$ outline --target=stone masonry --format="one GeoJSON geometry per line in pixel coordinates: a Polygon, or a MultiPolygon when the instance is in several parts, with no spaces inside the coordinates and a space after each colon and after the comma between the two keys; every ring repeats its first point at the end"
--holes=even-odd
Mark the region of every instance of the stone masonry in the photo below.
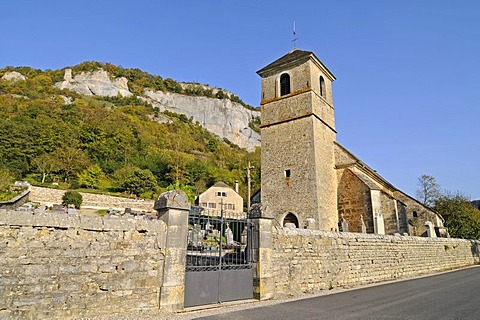
{"type": "MultiPolygon", "coordinates": [[[[154,201],[145,199],[135,199],[88,193],[81,193],[83,198],[82,207],[100,208],[104,208],[106,209],[111,208],[123,210],[125,208],[130,208],[139,211],[153,211],[154,201]]],[[[45,203],[51,203],[62,204],[62,197],[65,192],[65,190],[38,187],[30,186],[30,193],[29,197],[30,201],[45,203]]]]}
{"type": "Polygon", "coordinates": [[[163,275],[166,235],[166,224],[159,220],[137,220],[121,218],[95,217],[61,214],[34,214],[27,212],[0,210],[0,319],[81,318],[113,313],[144,309],[158,309],[160,291],[163,275]]]}
{"type": "Polygon", "coordinates": [[[275,283],[270,286],[270,290],[275,290],[269,294],[278,297],[290,294],[298,295],[338,287],[351,287],[366,284],[404,278],[470,266],[479,263],[479,250],[480,242],[457,239],[378,235],[374,234],[325,232],[314,230],[280,228],[272,227],[271,232],[271,240],[272,248],[270,254],[263,258],[262,264],[268,264],[271,268],[263,277],[275,283]]]}
{"type": "Polygon", "coordinates": [[[291,214],[295,215],[301,227],[307,227],[322,230],[336,230],[338,221],[337,210],[337,185],[335,168],[334,143],[336,137],[333,101],[331,90],[331,83],[335,78],[312,52],[298,50],[294,50],[257,72],[262,78],[261,124],[262,144],[262,193],[263,217],[276,219],[282,226],[285,215],[291,214]],[[281,92],[281,80],[288,77],[287,92],[281,92]],[[326,81],[326,92],[320,92],[320,78],[326,81]]]}

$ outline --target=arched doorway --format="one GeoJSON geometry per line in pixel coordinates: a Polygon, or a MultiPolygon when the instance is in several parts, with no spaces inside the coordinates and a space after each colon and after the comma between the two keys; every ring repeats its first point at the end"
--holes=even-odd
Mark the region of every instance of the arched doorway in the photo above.
{"type": "Polygon", "coordinates": [[[298,218],[292,213],[288,213],[283,220],[283,226],[285,227],[287,223],[293,223],[297,229],[298,228],[299,228],[298,218]]]}

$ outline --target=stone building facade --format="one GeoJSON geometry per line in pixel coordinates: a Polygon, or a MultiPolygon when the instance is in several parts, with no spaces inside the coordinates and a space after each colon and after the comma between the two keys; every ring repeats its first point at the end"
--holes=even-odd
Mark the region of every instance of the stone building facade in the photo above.
{"type": "Polygon", "coordinates": [[[232,188],[228,185],[222,182],[218,182],[197,197],[195,204],[205,209],[209,212],[215,212],[219,214],[223,207],[224,212],[233,214],[234,216],[243,213],[243,198],[232,188]]]}
{"type": "Polygon", "coordinates": [[[331,90],[331,84],[335,77],[312,52],[295,50],[256,72],[262,77],[261,125],[262,147],[262,170],[261,174],[262,202],[264,206],[264,215],[282,221],[295,221],[297,226],[305,226],[325,230],[335,230],[337,225],[336,184],[334,144],[336,137],[333,100],[331,90]]]}
{"type": "Polygon", "coordinates": [[[255,193],[258,198],[261,194],[262,216],[275,219],[282,226],[292,222],[297,228],[319,229],[325,231],[344,231],[383,234],[438,235],[447,236],[442,217],[432,210],[396,188],[345,148],[336,142],[336,136],[332,86],[335,77],[313,52],[299,50],[295,49],[257,72],[262,78],[261,124],[262,144],[262,178],[261,193],[255,193]]]}

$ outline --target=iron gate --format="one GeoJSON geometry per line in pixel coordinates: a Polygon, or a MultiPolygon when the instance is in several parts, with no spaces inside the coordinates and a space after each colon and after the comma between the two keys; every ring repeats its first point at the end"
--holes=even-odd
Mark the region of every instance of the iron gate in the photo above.
{"type": "Polygon", "coordinates": [[[251,299],[253,295],[253,275],[251,259],[251,224],[247,217],[246,213],[239,213],[222,210],[218,211],[205,209],[201,207],[193,207],[189,216],[189,225],[185,283],[185,298],[184,303],[186,307],[217,303],[236,300],[251,299]]]}

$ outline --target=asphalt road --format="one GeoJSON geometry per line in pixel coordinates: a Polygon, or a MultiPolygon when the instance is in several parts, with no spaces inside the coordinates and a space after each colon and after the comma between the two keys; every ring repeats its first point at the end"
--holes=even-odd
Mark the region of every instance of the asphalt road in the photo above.
{"type": "Polygon", "coordinates": [[[354,290],[330,295],[293,301],[245,310],[198,318],[196,319],[220,319],[237,320],[246,319],[250,320],[259,319],[406,319],[470,319],[480,320],[480,266],[444,274],[354,290]]]}

